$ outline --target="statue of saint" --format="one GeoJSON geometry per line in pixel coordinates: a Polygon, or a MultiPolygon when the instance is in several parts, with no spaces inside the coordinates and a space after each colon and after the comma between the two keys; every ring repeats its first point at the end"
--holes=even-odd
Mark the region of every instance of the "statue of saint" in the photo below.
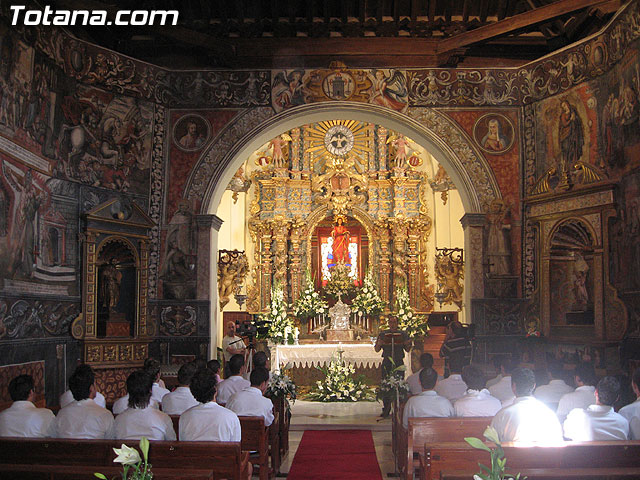
{"type": "Polygon", "coordinates": [[[349,251],[348,249],[350,241],[350,233],[344,223],[345,218],[342,214],[337,217],[337,223],[330,234],[333,239],[332,251],[334,264],[342,263],[345,264],[349,263],[349,251]]]}
{"type": "Polygon", "coordinates": [[[102,305],[108,308],[109,312],[114,311],[116,306],[118,303],[120,295],[120,286],[122,278],[122,273],[116,268],[116,259],[111,259],[111,261],[103,267],[100,277],[101,283],[100,291],[102,299],[102,305]]]}
{"type": "Polygon", "coordinates": [[[488,224],[487,247],[487,254],[490,262],[489,273],[496,275],[509,275],[511,272],[511,257],[509,245],[510,243],[510,232],[511,226],[507,221],[508,208],[501,199],[495,199],[491,204],[487,216],[488,224]]]}

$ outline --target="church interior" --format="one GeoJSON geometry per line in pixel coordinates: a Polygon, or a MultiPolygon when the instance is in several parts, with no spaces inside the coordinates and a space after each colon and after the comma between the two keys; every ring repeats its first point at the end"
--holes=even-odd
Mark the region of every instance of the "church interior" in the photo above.
{"type": "MultiPolygon", "coordinates": [[[[0,5],[0,410],[12,404],[6,385],[20,373],[34,377],[38,407],[56,407],[77,364],[86,363],[94,368],[96,385],[109,405],[126,393],[126,379],[150,357],[159,360],[167,386],[175,385],[177,369],[186,362],[222,358],[226,325],[233,321],[248,347],[268,352],[273,372],[285,371],[304,392],[311,392],[339,351],[374,388],[382,381],[376,338],[394,314],[411,336],[411,350],[405,355],[406,376],[419,370],[419,355],[432,352],[437,373],[446,374],[439,354],[449,322],[461,322],[472,345],[471,362],[492,377],[494,360],[507,357],[539,373],[558,362],[570,379],[577,364],[589,362],[599,377],[614,376],[627,385],[618,407],[635,400],[629,380],[640,365],[640,3],[636,0],[357,0],[122,1],[60,0],[49,2],[54,9],[103,11],[112,20],[120,9],[179,11],[177,24],[29,26],[15,21],[8,5],[0,5]]],[[[395,419],[376,421],[377,405],[367,409],[378,451],[388,450],[383,469],[397,470],[395,419]]],[[[324,405],[315,415],[302,400],[297,410],[318,430],[318,418],[331,417],[324,405]]],[[[28,9],[43,10],[42,2],[25,2],[28,9]]],[[[281,465],[292,466],[293,450],[281,465]]]]}

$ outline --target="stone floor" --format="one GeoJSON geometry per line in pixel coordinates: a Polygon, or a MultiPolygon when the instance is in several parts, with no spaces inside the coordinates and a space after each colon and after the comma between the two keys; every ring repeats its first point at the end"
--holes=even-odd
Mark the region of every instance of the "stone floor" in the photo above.
{"type": "Polygon", "coordinates": [[[331,429],[350,429],[371,430],[373,437],[376,453],[383,478],[386,478],[388,473],[394,472],[394,461],[391,448],[391,419],[379,419],[381,404],[377,402],[329,403],[302,401],[298,399],[292,407],[292,413],[289,440],[289,452],[281,467],[281,475],[285,476],[290,467],[305,430],[318,429],[326,430],[331,429]]]}

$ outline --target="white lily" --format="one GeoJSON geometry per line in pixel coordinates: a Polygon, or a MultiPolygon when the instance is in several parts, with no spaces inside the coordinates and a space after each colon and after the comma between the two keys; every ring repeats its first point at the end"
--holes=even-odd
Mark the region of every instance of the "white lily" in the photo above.
{"type": "Polygon", "coordinates": [[[124,465],[133,465],[139,463],[141,459],[139,452],[135,448],[126,446],[125,444],[121,444],[121,449],[112,448],[117,456],[114,460],[114,463],[120,463],[124,465]]]}

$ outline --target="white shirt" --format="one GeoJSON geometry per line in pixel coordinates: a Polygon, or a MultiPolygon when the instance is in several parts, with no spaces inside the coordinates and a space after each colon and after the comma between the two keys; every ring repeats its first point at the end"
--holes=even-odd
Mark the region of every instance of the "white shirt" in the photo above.
{"type": "Polygon", "coordinates": [[[449,377],[437,382],[434,390],[441,396],[445,397],[452,403],[463,396],[467,390],[467,386],[460,374],[451,374],[449,377]]]}
{"type": "Polygon", "coordinates": [[[562,427],[558,419],[553,411],[543,403],[532,396],[523,396],[515,399],[512,405],[501,409],[492,420],[491,424],[497,431],[501,442],[510,442],[557,444],[563,442],[562,427]]]}
{"type": "Polygon", "coordinates": [[[629,422],[621,415],[614,411],[612,406],[596,405],[591,405],[585,409],[578,408],[571,411],[564,422],[564,436],[570,440],[579,441],[591,441],[626,440],[629,436],[629,422]]]}
{"type": "MultiPolygon", "coordinates": [[[[419,395],[422,391],[422,386],[420,382],[420,374],[423,369],[421,369],[409,376],[406,380],[409,386],[411,395],[419,395]]],[[[438,382],[442,381],[443,377],[440,375],[438,375],[438,382]]]]}
{"type": "Polygon", "coordinates": [[[170,415],[179,415],[190,408],[197,405],[199,403],[193,396],[189,387],[180,386],[176,388],[174,391],[167,394],[162,398],[162,411],[170,415]]]}
{"type": "Polygon", "coordinates": [[[273,408],[273,404],[271,400],[263,396],[261,390],[255,387],[251,386],[233,394],[227,403],[226,408],[234,412],[239,416],[260,416],[264,418],[265,426],[271,425],[274,419],[273,408]]]}
{"type": "Polygon", "coordinates": [[[575,391],[565,394],[560,399],[556,413],[561,422],[564,420],[570,411],[576,408],[585,408],[596,403],[595,394],[595,386],[585,386],[576,387],[575,391]]]}
{"type": "Polygon", "coordinates": [[[630,423],[630,438],[636,440],[640,439],[640,417],[636,416],[634,417],[633,417],[630,423]]]}
{"type": "Polygon", "coordinates": [[[494,416],[502,407],[500,400],[490,395],[487,389],[478,390],[468,389],[465,395],[459,399],[454,404],[454,411],[456,417],[494,416]]]}
{"type": "Polygon", "coordinates": [[[562,396],[575,390],[560,379],[553,379],[548,384],[537,387],[534,393],[535,397],[552,408],[556,408],[562,396]]]}
{"type": "Polygon", "coordinates": [[[503,378],[502,374],[498,374],[497,376],[493,378],[488,380],[485,385],[487,389],[492,386],[496,384],[503,378]]]}
{"type": "MultiPolygon", "coordinates": [[[[72,390],[68,390],[60,396],[59,403],[61,408],[62,408],[71,403],[75,400],[71,391],[72,390]]],[[[94,399],[95,403],[101,407],[106,408],[106,401],[104,396],[100,392],[96,392],[96,395],[94,399]]]]}
{"type": "Polygon", "coordinates": [[[144,408],[129,408],[116,417],[114,438],[125,440],[139,440],[142,436],[146,437],[150,440],[163,440],[176,441],[176,436],[171,418],[166,414],[151,406],[144,408]]]}
{"type": "Polygon", "coordinates": [[[403,424],[404,428],[408,428],[408,419],[416,417],[452,417],[454,414],[454,410],[449,400],[439,395],[433,390],[426,390],[415,396],[412,396],[406,403],[403,414],[403,424]]]}
{"type": "Polygon", "coordinates": [[[630,424],[630,439],[635,440],[640,440],[640,430],[636,429],[640,426],[640,398],[632,403],[621,408],[618,413],[624,417],[630,424]],[[634,423],[633,421],[635,417],[636,430],[633,430],[634,423]]]}
{"type": "MultiPolygon", "coordinates": [[[[115,401],[112,407],[112,411],[114,415],[118,415],[122,413],[129,408],[128,402],[129,398],[128,393],[122,397],[115,401]]],[[[154,399],[153,390],[152,391],[152,396],[150,400],[150,405],[154,408],[159,409],[160,407],[158,401],[154,399]]]]}
{"type": "Polygon", "coordinates": [[[200,404],[186,411],[180,416],[179,425],[179,435],[180,441],[220,441],[241,442],[241,426],[237,415],[233,412],[221,406],[214,402],[209,402],[205,404],[200,404]]]}
{"type": "Polygon", "coordinates": [[[106,439],[113,438],[113,431],[114,419],[112,414],[104,408],[99,406],[91,399],[86,399],[79,401],[75,401],[60,410],[57,415],[53,425],[52,436],[60,438],[95,439],[106,439]]]}
{"type": "Polygon", "coordinates": [[[52,423],[55,417],[51,410],[44,408],[37,408],[31,401],[14,401],[11,406],[0,413],[0,437],[10,436],[13,437],[47,437],[52,423]]]}
{"type": "Polygon", "coordinates": [[[217,403],[222,404],[226,404],[229,400],[232,395],[237,392],[251,386],[250,382],[239,375],[234,375],[224,380],[218,385],[217,390],[217,403]]]}
{"type": "Polygon", "coordinates": [[[222,342],[222,348],[224,356],[225,362],[228,362],[234,354],[227,351],[227,348],[230,346],[235,349],[242,349],[246,347],[241,337],[235,336],[232,337],[228,336],[224,336],[222,342]]]}
{"type": "Polygon", "coordinates": [[[508,401],[512,399],[514,395],[511,384],[511,375],[507,375],[502,377],[498,382],[488,387],[489,392],[493,397],[498,398],[502,402],[508,401]]]}

